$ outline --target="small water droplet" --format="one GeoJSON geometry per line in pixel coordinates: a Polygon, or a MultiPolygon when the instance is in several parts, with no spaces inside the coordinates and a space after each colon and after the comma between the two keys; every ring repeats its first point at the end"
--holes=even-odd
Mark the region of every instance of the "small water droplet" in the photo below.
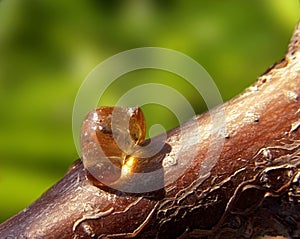
{"type": "Polygon", "coordinates": [[[175,158],[171,156],[166,156],[163,160],[162,165],[164,166],[162,167],[167,167],[176,165],[177,163],[177,162],[176,158],[175,158]]]}
{"type": "Polygon", "coordinates": [[[250,86],[249,89],[251,92],[255,92],[258,91],[258,86],[256,85],[252,85],[254,86],[250,86]]]}
{"type": "Polygon", "coordinates": [[[229,139],[230,138],[230,134],[228,130],[224,127],[218,130],[218,136],[220,136],[222,138],[229,139]]]}
{"type": "Polygon", "coordinates": [[[259,114],[251,112],[246,112],[245,117],[245,121],[248,122],[257,122],[255,123],[259,122],[260,116],[259,114]]]}
{"type": "Polygon", "coordinates": [[[287,90],[286,95],[289,101],[298,102],[298,94],[296,92],[292,91],[288,91],[287,90]]]}

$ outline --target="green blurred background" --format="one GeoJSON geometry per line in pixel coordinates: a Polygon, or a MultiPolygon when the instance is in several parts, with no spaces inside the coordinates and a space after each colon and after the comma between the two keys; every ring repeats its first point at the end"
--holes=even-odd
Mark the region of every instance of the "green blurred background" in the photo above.
{"type": "MultiPolygon", "coordinates": [[[[293,30],[299,18],[299,1],[295,0],[207,1],[165,0],[130,0],[124,1],[106,0],[1,0],[0,5],[0,121],[0,222],[26,207],[63,176],[70,164],[78,157],[72,137],[72,109],[74,100],[81,83],[87,75],[98,63],[115,54],[132,48],[148,46],[166,47],[180,51],[194,58],[208,71],[215,81],[225,101],[231,98],[248,86],[271,65],[283,57],[293,30]]],[[[176,88],[188,99],[197,113],[205,112],[205,106],[193,89],[180,78],[168,73],[156,70],[145,70],[130,73],[122,77],[112,85],[99,104],[113,105],[120,96],[133,86],[130,82],[160,82],[176,88]]],[[[149,128],[153,123],[161,123],[167,130],[174,127],[179,123],[169,110],[157,105],[146,105],[144,109],[149,128]]]]}

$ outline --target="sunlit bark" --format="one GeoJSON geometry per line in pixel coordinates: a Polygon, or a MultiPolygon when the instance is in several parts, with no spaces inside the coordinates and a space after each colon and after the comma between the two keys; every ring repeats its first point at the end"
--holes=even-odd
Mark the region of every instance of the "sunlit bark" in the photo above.
{"type": "MultiPolygon", "coordinates": [[[[166,182],[183,169],[184,162],[190,161],[187,168],[179,178],[159,191],[142,194],[129,194],[108,190],[103,190],[93,185],[86,175],[81,160],[76,162],[62,180],[55,185],[30,206],[0,225],[0,238],[126,238],[130,237],[141,238],[248,238],[265,235],[282,236],[295,238],[300,236],[300,103],[300,25],[298,24],[284,59],[258,78],[255,84],[244,91],[241,95],[214,109],[187,122],[183,127],[188,130],[181,131],[177,128],[170,130],[162,151],[153,160],[160,159],[162,163],[168,157],[178,158],[174,164],[161,164],[163,177],[166,182]],[[212,127],[211,116],[217,116],[221,112],[225,112],[226,128],[217,136],[204,130],[212,127]],[[182,131],[189,139],[183,147],[178,147],[182,131]],[[219,142],[224,143],[219,151],[217,146],[219,142]]],[[[162,143],[159,135],[153,142],[162,143]]]]}

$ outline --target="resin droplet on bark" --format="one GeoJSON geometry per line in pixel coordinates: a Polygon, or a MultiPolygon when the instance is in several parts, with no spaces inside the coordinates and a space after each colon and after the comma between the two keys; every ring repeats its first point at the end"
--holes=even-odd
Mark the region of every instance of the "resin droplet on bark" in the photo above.
{"type": "Polygon", "coordinates": [[[88,113],[88,114],[83,122],[81,132],[81,146],[83,163],[88,175],[92,178],[94,183],[98,185],[104,185],[109,186],[119,180],[123,174],[129,174],[132,168],[134,168],[137,161],[133,157],[129,157],[144,140],[146,129],[144,116],[140,108],[136,107],[127,108],[115,107],[100,107],[88,113]]]}

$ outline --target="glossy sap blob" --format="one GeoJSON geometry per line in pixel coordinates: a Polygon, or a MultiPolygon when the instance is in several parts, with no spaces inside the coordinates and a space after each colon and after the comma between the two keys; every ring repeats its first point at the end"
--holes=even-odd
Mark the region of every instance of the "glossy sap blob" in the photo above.
{"type": "Polygon", "coordinates": [[[84,166],[87,172],[94,180],[97,185],[103,185],[110,186],[115,184],[123,177],[128,177],[135,167],[138,161],[132,156],[130,156],[145,139],[146,126],[144,116],[140,108],[136,107],[125,108],[119,107],[100,107],[88,113],[88,114],[83,122],[81,130],[81,142],[82,158],[84,166]]]}

